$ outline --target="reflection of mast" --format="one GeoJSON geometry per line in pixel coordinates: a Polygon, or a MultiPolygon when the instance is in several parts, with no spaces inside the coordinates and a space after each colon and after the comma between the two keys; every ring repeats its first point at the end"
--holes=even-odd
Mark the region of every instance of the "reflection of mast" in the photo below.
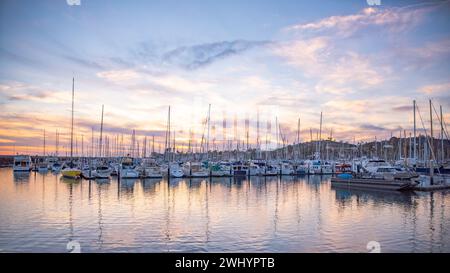
{"type": "Polygon", "coordinates": [[[208,243],[209,241],[209,233],[210,235],[209,226],[210,221],[209,212],[209,202],[208,193],[208,189],[210,186],[208,187],[208,180],[204,180],[206,184],[205,204],[206,216],[206,228],[205,232],[206,238],[206,242],[204,243],[208,243]]]}
{"type": "Polygon", "coordinates": [[[71,182],[69,185],[69,199],[68,197],[69,203],[68,202],[69,206],[69,241],[73,241],[72,240],[74,234],[73,221],[73,185],[71,182]]]}
{"type": "Polygon", "coordinates": [[[98,241],[99,245],[99,249],[102,249],[103,241],[102,235],[103,231],[102,215],[101,198],[101,185],[98,185],[98,205],[99,203],[98,212],[98,218],[99,232],[98,241]]]}
{"type": "MultiPolygon", "coordinates": [[[[104,105],[102,105],[101,121],[100,132],[99,147],[100,145],[99,150],[99,157],[102,157],[102,142],[103,126],[103,121],[104,109],[104,105]]],[[[133,144],[134,146],[134,143],[133,144]]]]}
{"type": "Polygon", "coordinates": [[[73,77],[72,94],[72,103],[71,120],[71,137],[70,154],[71,159],[73,156],[73,136],[74,118],[74,79],[73,77]]]}

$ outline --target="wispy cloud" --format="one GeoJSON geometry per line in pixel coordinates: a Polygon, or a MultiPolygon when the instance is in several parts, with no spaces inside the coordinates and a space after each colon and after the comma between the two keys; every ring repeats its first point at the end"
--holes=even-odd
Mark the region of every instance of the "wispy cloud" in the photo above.
{"type": "Polygon", "coordinates": [[[355,14],[331,16],[314,22],[302,23],[290,26],[284,29],[287,31],[294,32],[330,32],[342,36],[349,36],[357,32],[362,29],[370,27],[382,27],[391,31],[398,32],[403,31],[412,27],[422,20],[424,15],[437,5],[435,3],[430,5],[415,6],[384,8],[368,7],[355,14]]]}
{"type": "Polygon", "coordinates": [[[177,48],[166,53],[162,57],[163,63],[178,66],[187,69],[196,69],[212,63],[223,58],[239,54],[253,48],[263,46],[271,43],[267,41],[258,41],[236,40],[234,41],[225,41],[201,44],[190,46],[185,46],[177,48]]]}
{"type": "Polygon", "coordinates": [[[430,95],[434,95],[439,94],[446,93],[450,92],[450,82],[446,82],[448,83],[434,84],[430,85],[426,85],[420,88],[419,91],[419,92],[430,95]]]}

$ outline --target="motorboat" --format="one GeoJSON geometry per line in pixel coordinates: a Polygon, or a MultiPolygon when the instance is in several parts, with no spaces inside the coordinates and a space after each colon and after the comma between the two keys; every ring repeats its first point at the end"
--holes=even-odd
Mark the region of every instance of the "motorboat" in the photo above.
{"type": "Polygon", "coordinates": [[[138,178],[139,176],[139,172],[135,169],[136,167],[133,161],[133,158],[129,157],[124,157],[121,162],[119,172],[120,178],[124,179],[131,178],[138,178]]]}
{"type": "Polygon", "coordinates": [[[14,156],[13,167],[13,171],[16,172],[23,171],[28,172],[31,170],[32,160],[31,162],[31,157],[27,155],[16,155],[18,156],[14,156]]]}
{"type": "Polygon", "coordinates": [[[186,175],[190,177],[209,177],[209,170],[200,162],[186,162],[183,166],[183,170],[186,175]]]}

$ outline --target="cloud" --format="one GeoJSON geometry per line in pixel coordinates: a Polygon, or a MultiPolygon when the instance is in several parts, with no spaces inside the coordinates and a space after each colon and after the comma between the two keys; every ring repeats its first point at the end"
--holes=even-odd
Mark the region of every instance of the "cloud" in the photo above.
{"type": "Polygon", "coordinates": [[[13,82],[9,83],[0,84],[0,96],[4,96],[7,100],[12,101],[32,101],[48,103],[59,103],[63,101],[67,100],[66,96],[57,91],[40,88],[40,87],[20,82],[13,82]]]}
{"type": "Polygon", "coordinates": [[[402,106],[398,106],[392,107],[392,110],[398,112],[412,112],[413,108],[413,106],[411,105],[400,105],[402,106]]]}
{"type": "Polygon", "coordinates": [[[237,40],[233,41],[225,41],[201,44],[190,46],[185,46],[177,48],[166,53],[162,57],[162,62],[165,64],[175,65],[187,69],[196,69],[205,66],[223,58],[239,54],[253,48],[270,44],[266,41],[258,41],[237,40]]]}
{"type": "Polygon", "coordinates": [[[390,130],[384,127],[371,124],[360,124],[359,127],[361,130],[378,131],[383,131],[390,130]]]}
{"type": "Polygon", "coordinates": [[[100,78],[105,79],[112,82],[118,83],[126,81],[135,80],[141,77],[140,76],[136,71],[129,69],[125,69],[127,70],[111,70],[99,72],[96,75],[100,78]]]}
{"type": "Polygon", "coordinates": [[[446,93],[450,91],[450,82],[447,83],[427,85],[426,85],[420,88],[419,91],[420,92],[424,94],[433,95],[437,94],[446,93]]]}
{"type": "Polygon", "coordinates": [[[348,37],[363,29],[370,27],[382,27],[391,31],[400,32],[412,27],[422,20],[425,14],[434,6],[432,4],[427,6],[411,6],[396,8],[382,8],[368,7],[355,14],[345,15],[338,15],[332,16],[310,23],[302,23],[290,26],[284,29],[285,31],[292,32],[298,32],[302,33],[307,32],[331,32],[340,36],[348,37]]]}
{"type": "Polygon", "coordinates": [[[317,37],[309,39],[286,42],[272,47],[274,54],[281,57],[290,65],[300,69],[304,76],[315,79],[317,83],[315,87],[316,91],[320,93],[341,94],[347,94],[379,85],[384,82],[387,68],[376,66],[370,58],[352,51],[341,52],[334,47],[329,39],[324,37],[317,37]]]}

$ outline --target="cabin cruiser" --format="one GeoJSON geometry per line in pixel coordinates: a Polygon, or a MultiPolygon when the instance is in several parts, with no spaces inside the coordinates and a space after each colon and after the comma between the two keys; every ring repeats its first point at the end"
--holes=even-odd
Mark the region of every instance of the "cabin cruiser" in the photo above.
{"type": "Polygon", "coordinates": [[[31,170],[31,157],[27,155],[16,155],[18,156],[14,156],[13,169],[13,171],[27,171],[27,172],[31,170]]]}
{"type": "Polygon", "coordinates": [[[259,165],[256,164],[252,162],[250,162],[250,164],[248,166],[248,171],[250,176],[256,176],[261,174],[261,170],[259,166],[259,165]]]}
{"type": "Polygon", "coordinates": [[[383,160],[369,160],[362,168],[363,174],[372,178],[391,179],[406,179],[418,176],[413,173],[394,167],[385,161],[383,160]]]}
{"type": "Polygon", "coordinates": [[[47,163],[45,159],[37,163],[37,171],[40,172],[47,172],[48,170],[48,161],[47,163]]]}
{"type": "Polygon", "coordinates": [[[232,168],[233,176],[248,176],[249,174],[249,170],[247,165],[243,164],[240,162],[235,162],[237,163],[233,163],[232,168]]]}
{"type": "Polygon", "coordinates": [[[162,178],[163,176],[162,171],[160,166],[158,166],[154,159],[145,158],[141,163],[137,168],[136,168],[140,174],[141,177],[146,178],[162,178]]]}
{"type": "Polygon", "coordinates": [[[214,163],[216,164],[211,164],[211,166],[209,166],[210,171],[211,175],[211,176],[220,177],[224,176],[226,173],[222,167],[222,165],[218,163],[214,163]]]}
{"type": "Polygon", "coordinates": [[[304,175],[309,173],[309,166],[306,161],[302,161],[297,164],[294,169],[295,169],[295,174],[298,175],[304,175]]]}
{"type": "Polygon", "coordinates": [[[73,161],[68,162],[70,163],[65,164],[65,165],[62,170],[62,173],[63,177],[67,178],[76,179],[80,178],[82,172],[78,167],[73,161]]]}
{"type": "Polygon", "coordinates": [[[309,165],[309,173],[312,174],[322,174],[322,167],[321,160],[312,160],[310,164],[309,165]]]}
{"type": "Polygon", "coordinates": [[[233,175],[232,170],[232,164],[229,162],[228,162],[222,161],[224,162],[220,162],[219,164],[221,171],[224,174],[221,176],[231,176],[233,175]]]}
{"type": "Polygon", "coordinates": [[[95,177],[95,170],[93,166],[92,162],[90,163],[84,163],[81,168],[81,174],[84,179],[94,179],[95,177]]]}
{"type": "Polygon", "coordinates": [[[51,166],[51,170],[54,172],[60,172],[62,168],[62,164],[58,162],[54,162],[51,166]]]}
{"type": "Polygon", "coordinates": [[[120,178],[138,178],[139,176],[139,172],[135,169],[136,167],[131,157],[123,157],[120,165],[119,172],[120,178]]]}
{"type": "Polygon", "coordinates": [[[279,168],[274,164],[267,163],[264,169],[263,175],[266,176],[274,176],[279,174],[279,168]]]}
{"type": "Polygon", "coordinates": [[[99,164],[96,168],[94,172],[95,178],[104,179],[110,178],[111,172],[112,171],[110,167],[106,164],[99,164]]]}
{"type": "Polygon", "coordinates": [[[204,165],[200,162],[186,162],[183,166],[183,170],[185,174],[190,177],[209,177],[209,170],[203,166],[204,165]]]}
{"type": "Polygon", "coordinates": [[[334,169],[332,164],[330,162],[324,161],[326,162],[322,162],[321,167],[321,174],[332,174],[334,173],[334,169]]]}
{"type": "Polygon", "coordinates": [[[280,170],[281,175],[293,175],[294,173],[294,169],[290,163],[286,162],[282,162],[280,165],[281,171],[280,170]]]}

